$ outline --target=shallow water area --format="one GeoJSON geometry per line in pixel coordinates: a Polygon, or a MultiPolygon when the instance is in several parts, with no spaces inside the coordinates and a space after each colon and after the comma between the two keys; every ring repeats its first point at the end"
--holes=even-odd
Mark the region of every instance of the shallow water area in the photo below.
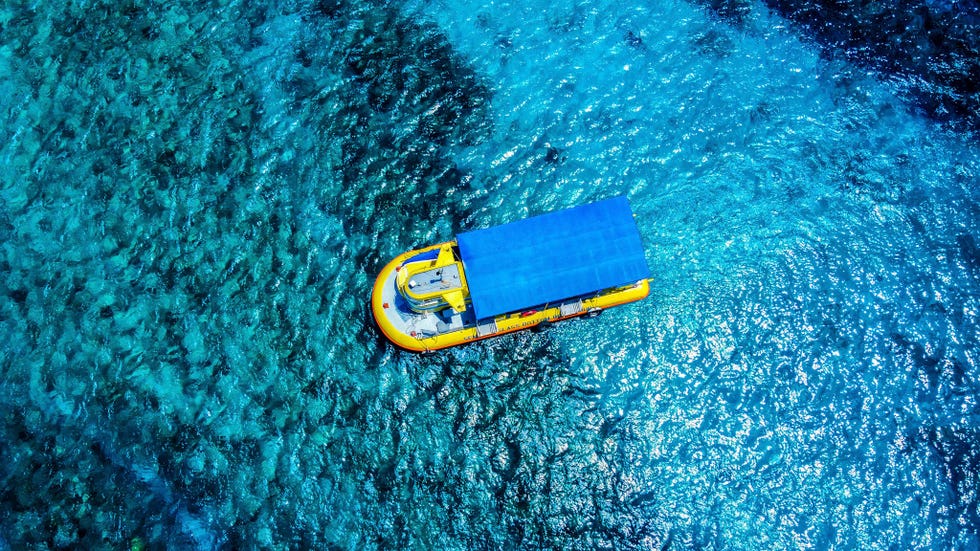
{"type": "Polygon", "coordinates": [[[691,3],[416,1],[394,4],[332,1],[261,6],[216,0],[183,5],[90,3],[45,7],[16,2],[0,9],[0,133],[0,367],[0,474],[0,548],[567,548],[571,549],[978,548],[977,412],[980,273],[977,142],[909,109],[892,83],[822,52],[762,5],[752,4],[737,24],[691,3]],[[374,276],[390,257],[462,232],[618,194],[631,199],[654,277],[650,299],[580,320],[421,357],[391,348],[371,323],[367,302],[374,276]]]}

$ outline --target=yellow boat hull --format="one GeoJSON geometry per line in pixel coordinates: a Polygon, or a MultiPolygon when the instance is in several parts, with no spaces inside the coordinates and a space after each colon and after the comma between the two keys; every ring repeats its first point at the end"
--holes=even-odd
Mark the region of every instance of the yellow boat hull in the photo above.
{"type": "Polygon", "coordinates": [[[453,242],[447,242],[403,253],[390,261],[379,274],[373,287],[371,304],[373,316],[377,325],[389,341],[406,350],[420,352],[429,352],[535,327],[545,323],[551,323],[576,317],[593,315],[605,309],[643,299],[649,295],[649,281],[644,279],[628,286],[601,291],[590,297],[575,299],[574,308],[568,309],[569,303],[549,305],[533,309],[496,316],[492,321],[481,321],[480,326],[491,325],[492,331],[481,330],[476,322],[472,321],[458,329],[432,334],[411,327],[426,325],[426,317],[435,314],[411,312],[399,306],[395,281],[397,271],[408,260],[419,254],[439,249],[453,242]]]}

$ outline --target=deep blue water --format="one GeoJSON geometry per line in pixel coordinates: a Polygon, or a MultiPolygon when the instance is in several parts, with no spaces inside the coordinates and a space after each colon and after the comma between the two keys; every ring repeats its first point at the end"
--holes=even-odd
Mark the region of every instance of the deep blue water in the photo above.
{"type": "MultiPolygon", "coordinates": [[[[978,141],[969,130],[918,97],[964,97],[961,92],[911,71],[886,72],[830,47],[759,2],[727,6],[682,2],[415,0],[385,4],[356,0],[261,4],[241,1],[33,3],[15,0],[0,10],[0,548],[644,549],[979,549],[980,520],[980,209],[978,141]],[[366,304],[375,274],[394,254],[474,229],[619,194],[630,197],[655,278],[649,300],[538,333],[520,333],[426,357],[394,350],[371,324],[366,304]]],[[[957,66],[976,67],[968,48],[957,66]]]]}

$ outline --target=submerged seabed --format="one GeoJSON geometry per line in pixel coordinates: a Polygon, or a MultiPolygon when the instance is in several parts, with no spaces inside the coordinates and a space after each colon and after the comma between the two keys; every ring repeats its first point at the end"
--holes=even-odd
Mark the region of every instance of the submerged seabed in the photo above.
{"type": "Polygon", "coordinates": [[[0,548],[564,548],[569,549],[978,548],[978,327],[980,262],[977,141],[914,114],[893,95],[903,87],[825,55],[758,4],[734,24],[688,3],[412,1],[400,5],[334,0],[266,6],[218,0],[197,3],[9,2],[0,7],[0,362],[0,548]],[[591,319],[419,358],[390,348],[370,323],[365,302],[374,276],[390,256],[451,234],[620,193],[630,195],[656,278],[651,299],[591,319]]]}

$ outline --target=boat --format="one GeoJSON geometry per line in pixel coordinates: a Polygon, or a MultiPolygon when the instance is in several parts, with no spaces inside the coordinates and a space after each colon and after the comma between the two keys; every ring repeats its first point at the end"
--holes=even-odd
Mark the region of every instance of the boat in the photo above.
{"type": "Polygon", "coordinates": [[[392,259],[380,272],[374,284],[371,301],[373,317],[384,336],[400,348],[417,352],[429,352],[517,331],[545,327],[558,321],[585,316],[594,316],[611,307],[641,300],[649,294],[650,273],[635,218],[625,196],[619,196],[492,227],[456,234],[455,239],[405,252],[392,259]]]}

